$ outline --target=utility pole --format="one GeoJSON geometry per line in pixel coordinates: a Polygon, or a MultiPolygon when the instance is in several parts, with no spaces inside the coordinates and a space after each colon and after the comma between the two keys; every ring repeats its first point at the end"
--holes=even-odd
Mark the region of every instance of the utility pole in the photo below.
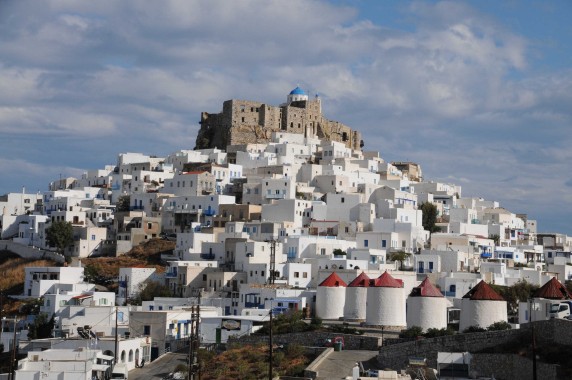
{"type": "Polygon", "coordinates": [[[273,319],[272,302],[271,305],[269,315],[270,316],[269,335],[269,365],[268,370],[269,380],[273,380],[273,326],[273,319]]]}
{"type": "Polygon", "coordinates": [[[273,285],[275,282],[275,266],[276,260],[275,255],[276,245],[276,241],[273,237],[271,241],[270,239],[270,277],[269,284],[273,285]]]}
{"type": "Polygon", "coordinates": [[[9,368],[9,378],[10,380],[14,380],[15,378],[15,373],[16,349],[17,345],[16,344],[16,329],[17,321],[16,317],[14,317],[13,322],[13,327],[14,331],[13,333],[12,350],[10,363],[9,368]]]}
{"type": "Polygon", "coordinates": [[[192,373],[191,375],[192,370],[194,354],[194,334],[195,328],[194,330],[195,317],[194,319],[195,311],[195,307],[193,304],[191,307],[191,324],[189,340],[189,348],[188,369],[188,374],[187,379],[190,380],[192,379],[192,373]]]}
{"type": "Polygon", "coordinates": [[[198,288],[197,303],[196,308],[192,306],[191,313],[191,333],[189,355],[189,363],[188,380],[200,380],[200,368],[198,360],[198,353],[200,345],[200,307],[202,292],[202,288],[198,288]]]}
{"type": "Polygon", "coordinates": [[[118,308],[119,307],[115,306],[115,354],[114,356],[115,360],[115,364],[117,364],[118,360],[118,345],[119,341],[118,332],[118,308]]]}

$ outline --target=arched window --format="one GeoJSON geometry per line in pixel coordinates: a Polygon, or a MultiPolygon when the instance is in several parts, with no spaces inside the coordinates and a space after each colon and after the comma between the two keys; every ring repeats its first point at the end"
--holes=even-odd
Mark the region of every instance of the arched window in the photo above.
{"type": "Polygon", "coordinates": [[[133,362],[133,351],[134,350],[130,349],[128,357],[128,361],[131,362],[133,362]]]}
{"type": "Polygon", "coordinates": [[[122,363],[125,363],[125,360],[126,354],[124,349],[121,353],[120,359],[122,363]]]}

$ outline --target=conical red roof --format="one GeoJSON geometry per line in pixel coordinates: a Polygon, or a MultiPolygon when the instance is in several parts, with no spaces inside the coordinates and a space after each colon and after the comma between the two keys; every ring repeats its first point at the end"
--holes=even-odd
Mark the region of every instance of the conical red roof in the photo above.
{"type": "Polygon", "coordinates": [[[558,299],[572,299],[572,295],[568,291],[565,286],[554,277],[536,291],[533,298],[558,299]]]}
{"type": "Polygon", "coordinates": [[[402,288],[403,286],[403,281],[398,279],[393,278],[386,270],[381,276],[376,279],[375,279],[370,282],[370,286],[379,287],[383,287],[402,288]]]}
{"type": "Polygon", "coordinates": [[[505,301],[505,299],[493,290],[491,286],[482,280],[466,294],[461,298],[467,298],[471,300],[486,300],[505,301]]]}
{"type": "Polygon", "coordinates": [[[436,287],[429,281],[427,276],[418,287],[413,288],[410,294],[411,297],[444,297],[440,290],[436,287]]]}
{"type": "Polygon", "coordinates": [[[334,272],[333,272],[318,286],[329,287],[338,287],[343,286],[341,287],[345,287],[348,285],[334,272]]]}
{"type": "Polygon", "coordinates": [[[369,287],[370,285],[370,278],[363,272],[347,285],[349,286],[347,287],[369,287]]]}

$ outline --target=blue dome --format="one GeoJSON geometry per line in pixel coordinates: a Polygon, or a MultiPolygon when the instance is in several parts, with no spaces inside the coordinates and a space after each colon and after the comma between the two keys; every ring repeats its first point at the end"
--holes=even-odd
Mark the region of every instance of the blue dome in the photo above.
{"type": "Polygon", "coordinates": [[[290,92],[290,95],[308,95],[298,86],[290,92]]]}

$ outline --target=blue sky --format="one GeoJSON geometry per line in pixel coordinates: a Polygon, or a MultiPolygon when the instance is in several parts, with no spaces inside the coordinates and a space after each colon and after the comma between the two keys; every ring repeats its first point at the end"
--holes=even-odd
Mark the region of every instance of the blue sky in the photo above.
{"type": "Polygon", "coordinates": [[[101,0],[96,2],[4,0],[0,6],[0,192],[45,191],[49,182],[63,176],[80,176],[83,171],[115,163],[118,152],[138,152],[159,156],[194,147],[201,111],[220,112],[224,99],[239,98],[279,105],[297,83],[311,93],[320,93],[325,115],[362,131],[367,149],[378,151],[388,161],[412,160],[421,164],[426,179],[461,184],[464,196],[476,196],[499,201],[503,207],[538,220],[539,231],[572,234],[572,32],[572,3],[568,1],[346,1],[123,1],[101,0]]]}

